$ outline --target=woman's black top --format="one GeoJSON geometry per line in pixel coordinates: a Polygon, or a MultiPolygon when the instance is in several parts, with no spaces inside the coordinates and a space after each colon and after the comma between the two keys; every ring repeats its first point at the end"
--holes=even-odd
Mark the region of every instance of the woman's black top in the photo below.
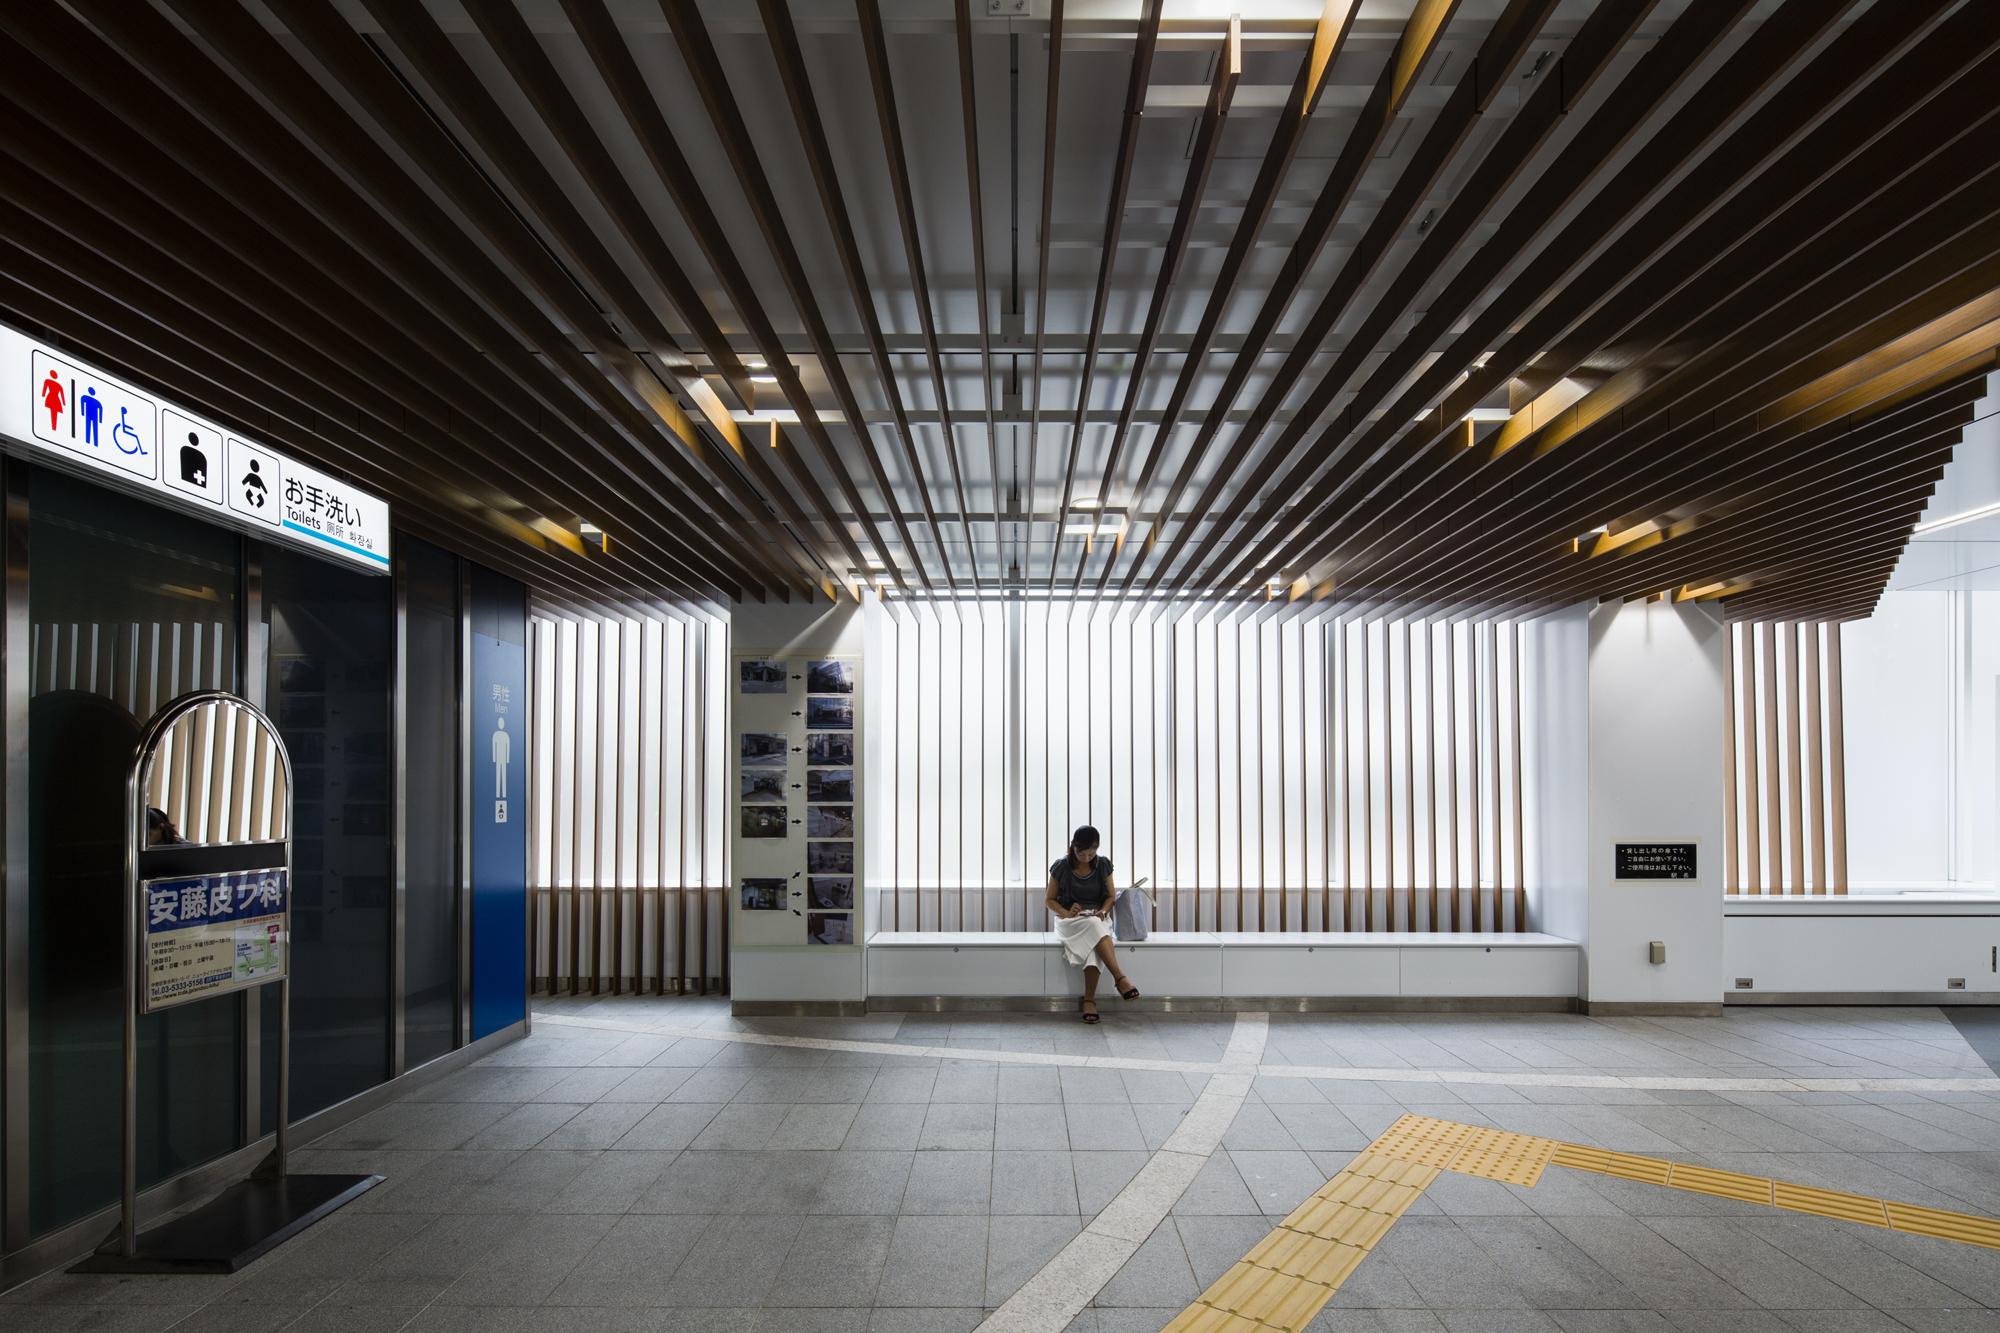
{"type": "Polygon", "coordinates": [[[1106,899],[1106,885],[1113,872],[1112,862],[1101,856],[1094,859],[1090,874],[1083,876],[1078,875],[1069,858],[1066,854],[1052,865],[1049,873],[1057,888],[1057,902],[1064,907],[1078,907],[1094,911],[1102,908],[1106,899]]]}

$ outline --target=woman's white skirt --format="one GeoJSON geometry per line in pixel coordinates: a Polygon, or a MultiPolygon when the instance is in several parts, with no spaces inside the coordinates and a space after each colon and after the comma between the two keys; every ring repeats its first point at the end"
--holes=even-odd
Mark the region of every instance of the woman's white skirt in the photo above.
{"type": "Polygon", "coordinates": [[[1070,918],[1055,918],[1055,931],[1063,947],[1067,961],[1074,967],[1098,966],[1094,952],[1096,943],[1112,936],[1110,922],[1097,916],[1088,914],[1070,918]]]}

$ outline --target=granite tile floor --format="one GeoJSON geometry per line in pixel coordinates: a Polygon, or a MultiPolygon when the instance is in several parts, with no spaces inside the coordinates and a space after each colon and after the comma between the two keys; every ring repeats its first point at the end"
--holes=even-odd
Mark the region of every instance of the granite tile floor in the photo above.
{"type": "MultiPolygon", "coordinates": [[[[1181,1125],[1215,1071],[1228,1045],[1236,1016],[1112,1013],[1094,1030],[1061,1015],[876,1015],[855,1019],[734,1020],[723,1000],[542,999],[534,1035],[412,1092],[296,1153],[298,1169],[380,1171],[388,1182],[239,1275],[223,1278],[45,1277],[0,1297],[0,1329],[39,1330],[521,1330],[948,1333],[973,1329],[1078,1237],[1181,1125]]],[[[1215,1149],[1152,1231],[1067,1326],[1099,1333],[1156,1330],[1405,1110],[1965,1212],[2000,1215],[2000,1082],[1936,1009],[1744,1009],[1716,1019],[1598,1019],[1561,1015],[1272,1015],[1251,1089],[1215,1149]]],[[[2000,1329],[2000,1253],[1554,1168],[1534,1190],[1448,1175],[1428,1189],[1313,1326],[1350,1333],[1957,1333],[2000,1329]]]]}

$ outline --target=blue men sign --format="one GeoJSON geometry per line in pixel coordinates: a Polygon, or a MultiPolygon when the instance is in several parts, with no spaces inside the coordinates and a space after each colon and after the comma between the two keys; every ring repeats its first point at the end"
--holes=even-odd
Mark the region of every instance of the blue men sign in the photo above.
{"type": "Polygon", "coordinates": [[[476,631],[472,634],[472,752],[473,1032],[474,1040],[522,1020],[525,1008],[526,929],[525,914],[527,804],[524,778],[528,755],[525,649],[523,645],[476,631]]]}

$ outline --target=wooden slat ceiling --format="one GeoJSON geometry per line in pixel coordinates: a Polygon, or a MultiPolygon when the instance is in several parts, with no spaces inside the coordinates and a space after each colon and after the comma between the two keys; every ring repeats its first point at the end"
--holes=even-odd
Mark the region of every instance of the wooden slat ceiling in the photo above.
{"type": "Polygon", "coordinates": [[[0,6],[1,315],[388,495],[402,525],[525,578],[543,597],[579,606],[715,608],[733,599],[1029,593],[1255,600],[1265,615],[1506,613],[1611,597],[1719,600],[1733,619],[1847,618],[1869,613],[1981,393],[2000,341],[2000,25],[1990,0],[1245,0],[1237,7],[1158,0],[934,0],[57,0],[0,6]]]}

